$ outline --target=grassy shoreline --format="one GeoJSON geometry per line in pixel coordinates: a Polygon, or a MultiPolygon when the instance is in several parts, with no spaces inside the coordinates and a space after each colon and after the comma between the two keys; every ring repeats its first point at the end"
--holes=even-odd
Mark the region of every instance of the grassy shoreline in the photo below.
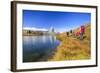
{"type": "Polygon", "coordinates": [[[89,38],[90,40],[90,33],[89,35],[90,31],[90,27],[89,25],[86,29],[86,33],[83,35],[87,37],[86,38],[82,40],[80,40],[76,38],[72,37],[68,37],[67,35],[63,33],[58,35],[56,35],[56,39],[60,40],[61,42],[59,46],[58,45],[57,49],[54,54],[52,58],[48,60],[51,61],[56,61],[71,60],[81,60],[90,59],[91,57],[90,41],[89,38]]]}

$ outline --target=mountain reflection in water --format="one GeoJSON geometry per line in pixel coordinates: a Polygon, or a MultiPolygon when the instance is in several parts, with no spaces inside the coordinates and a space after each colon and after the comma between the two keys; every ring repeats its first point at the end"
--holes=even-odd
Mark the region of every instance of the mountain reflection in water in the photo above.
{"type": "Polygon", "coordinates": [[[23,36],[23,62],[32,62],[47,61],[48,59],[48,58],[52,56],[60,42],[57,40],[56,39],[54,36],[48,35],[43,35],[41,36],[23,36]]]}

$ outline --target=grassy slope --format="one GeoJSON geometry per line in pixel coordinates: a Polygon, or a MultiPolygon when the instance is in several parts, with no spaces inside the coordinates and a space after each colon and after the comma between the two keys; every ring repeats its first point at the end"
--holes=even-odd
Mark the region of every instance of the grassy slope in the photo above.
{"type": "Polygon", "coordinates": [[[56,52],[55,52],[53,57],[48,60],[52,60],[58,61],[65,60],[77,60],[86,59],[90,59],[90,52],[91,54],[90,49],[90,25],[88,24],[84,27],[86,27],[86,31],[84,35],[85,37],[83,41],[82,39],[82,41],[73,37],[67,37],[64,33],[59,35],[57,35],[57,40],[58,38],[61,42],[59,46],[57,48],[56,52]]]}

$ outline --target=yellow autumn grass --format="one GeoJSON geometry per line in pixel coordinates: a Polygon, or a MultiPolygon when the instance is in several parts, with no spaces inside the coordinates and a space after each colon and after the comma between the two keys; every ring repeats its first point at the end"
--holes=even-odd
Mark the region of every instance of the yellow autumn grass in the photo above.
{"type": "Polygon", "coordinates": [[[85,39],[81,41],[81,40],[71,37],[69,37],[63,33],[59,35],[58,34],[56,38],[59,40],[60,40],[60,44],[57,48],[57,49],[54,54],[52,58],[49,59],[49,61],[55,61],[70,60],[80,60],[84,59],[82,60],[86,59],[90,59],[91,57],[90,41],[91,40],[87,40],[90,39],[90,25],[89,25],[87,26],[86,27],[86,32],[84,36],[86,36],[86,38],[83,38],[85,39]]]}

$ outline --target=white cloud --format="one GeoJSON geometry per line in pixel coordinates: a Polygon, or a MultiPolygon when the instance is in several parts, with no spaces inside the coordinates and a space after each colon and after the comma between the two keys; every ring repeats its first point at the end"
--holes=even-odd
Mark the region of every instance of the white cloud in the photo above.
{"type": "Polygon", "coordinates": [[[23,30],[29,30],[40,31],[48,31],[48,30],[44,28],[40,28],[30,27],[24,27],[23,30]]]}

